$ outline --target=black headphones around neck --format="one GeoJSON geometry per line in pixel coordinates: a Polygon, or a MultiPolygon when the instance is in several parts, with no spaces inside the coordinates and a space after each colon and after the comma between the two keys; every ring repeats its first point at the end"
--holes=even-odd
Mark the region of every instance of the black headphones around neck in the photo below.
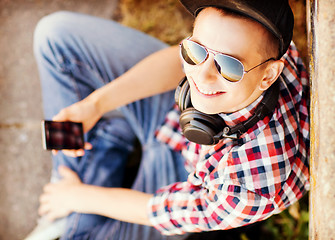
{"type": "Polygon", "coordinates": [[[278,101],[279,91],[279,79],[267,90],[263,99],[256,109],[254,114],[247,120],[230,128],[218,114],[205,114],[195,109],[192,105],[190,95],[189,84],[186,77],[184,77],[179,84],[175,92],[175,100],[179,107],[181,112],[179,122],[184,136],[189,140],[196,143],[204,145],[210,145],[217,144],[222,138],[238,138],[249,129],[255,125],[259,121],[269,114],[272,113],[278,101]]]}

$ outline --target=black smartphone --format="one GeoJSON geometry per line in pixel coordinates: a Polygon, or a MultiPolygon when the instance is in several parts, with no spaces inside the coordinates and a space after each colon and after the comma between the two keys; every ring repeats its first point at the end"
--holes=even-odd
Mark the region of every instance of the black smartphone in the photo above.
{"type": "Polygon", "coordinates": [[[63,122],[44,120],[42,123],[42,138],[43,148],[46,150],[50,150],[75,149],[79,149],[84,148],[84,143],[83,128],[82,123],[67,121],[63,122]]]}

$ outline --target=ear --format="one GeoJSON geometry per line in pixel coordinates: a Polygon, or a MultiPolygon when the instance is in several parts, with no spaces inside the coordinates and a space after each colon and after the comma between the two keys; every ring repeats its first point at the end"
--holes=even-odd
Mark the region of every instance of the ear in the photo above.
{"type": "Polygon", "coordinates": [[[260,88],[261,91],[264,91],[268,89],[278,78],[282,71],[284,67],[284,63],[280,60],[276,60],[269,63],[268,63],[264,72],[263,78],[259,88],[260,88]]]}

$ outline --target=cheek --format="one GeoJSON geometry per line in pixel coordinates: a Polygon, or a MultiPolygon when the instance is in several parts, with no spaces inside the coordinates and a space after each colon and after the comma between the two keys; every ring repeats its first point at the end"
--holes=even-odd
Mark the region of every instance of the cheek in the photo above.
{"type": "Polygon", "coordinates": [[[185,74],[187,75],[193,73],[194,73],[195,69],[195,67],[191,65],[184,62],[183,61],[183,66],[185,74]]]}
{"type": "Polygon", "coordinates": [[[257,83],[253,81],[250,79],[242,79],[242,81],[238,83],[229,83],[225,85],[227,90],[227,92],[232,100],[234,100],[234,99],[239,102],[242,102],[248,99],[254,95],[257,87],[256,86],[257,83]]]}
{"type": "Polygon", "coordinates": [[[241,95],[245,96],[251,94],[253,90],[253,87],[250,86],[250,84],[238,84],[240,85],[233,86],[231,87],[229,92],[232,94],[236,94],[237,98],[240,94],[241,95]]]}
{"type": "Polygon", "coordinates": [[[231,99],[235,99],[237,103],[244,105],[244,107],[250,104],[259,97],[259,96],[262,92],[259,89],[259,81],[254,80],[250,79],[243,79],[241,83],[235,87],[230,89],[229,94],[230,92],[231,99]]]}

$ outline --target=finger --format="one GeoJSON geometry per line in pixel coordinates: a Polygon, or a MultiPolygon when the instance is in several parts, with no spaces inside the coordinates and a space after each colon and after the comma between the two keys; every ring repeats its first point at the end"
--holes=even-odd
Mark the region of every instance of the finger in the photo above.
{"type": "Polygon", "coordinates": [[[85,142],[84,149],[87,150],[91,150],[93,147],[91,143],[87,142],[85,142]]]}
{"type": "Polygon", "coordinates": [[[51,153],[52,151],[52,155],[54,155],[54,156],[58,154],[58,150],[52,150],[51,153]]]}
{"type": "Polygon", "coordinates": [[[50,193],[52,190],[54,184],[50,183],[48,184],[47,184],[43,187],[44,195],[46,194],[44,193],[50,193]]]}
{"type": "Polygon", "coordinates": [[[71,157],[75,157],[73,158],[80,156],[79,154],[78,156],[77,150],[62,150],[62,151],[65,155],[71,157]]]}
{"type": "Polygon", "coordinates": [[[42,194],[39,198],[40,205],[41,204],[43,204],[48,202],[49,200],[49,196],[48,198],[47,194],[42,194]]]}
{"type": "Polygon", "coordinates": [[[47,214],[46,216],[49,222],[54,222],[55,218],[56,219],[54,215],[51,213],[47,214]]]}
{"type": "Polygon", "coordinates": [[[79,149],[77,150],[62,150],[62,152],[67,156],[76,158],[74,157],[80,157],[85,155],[85,150],[83,149],[79,149]]]}
{"type": "Polygon", "coordinates": [[[80,157],[85,155],[85,150],[83,149],[79,149],[74,151],[76,152],[75,153],[77,157],[80,157]]]}
{"type": "Polygon", "coordinates": [[[41,216],[43,216],[47,214],[48,214],[48,213],[50,210],[50,205],[48,204],[41,204],[38,210],[38,214],[41,216]]]}
{"type": "Polygon", "coordinates": [[[67,110],[63,109],[51,119],[54,121],[63,121],[67,120],[66,111],[67,110]]]}

